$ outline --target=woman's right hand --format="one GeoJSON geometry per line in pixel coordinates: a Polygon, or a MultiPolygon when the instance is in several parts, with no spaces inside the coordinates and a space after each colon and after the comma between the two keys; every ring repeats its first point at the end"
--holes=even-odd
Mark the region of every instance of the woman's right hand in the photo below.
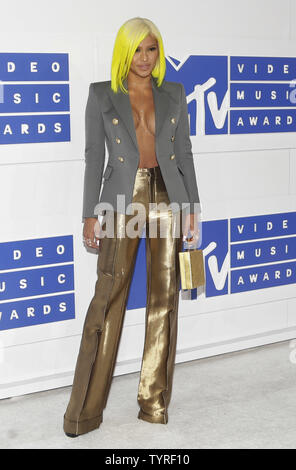
{"type": "Polygon", "coordinates": [[[94,248],[98,250],[99,248],[99,243],[98,245],[99,237],[99,233],[101,229],[100,224],[97,218],[91,217],[87,217],[84,222],[83,235],[83,240],[87,247],[89,247],[94,248]]]}

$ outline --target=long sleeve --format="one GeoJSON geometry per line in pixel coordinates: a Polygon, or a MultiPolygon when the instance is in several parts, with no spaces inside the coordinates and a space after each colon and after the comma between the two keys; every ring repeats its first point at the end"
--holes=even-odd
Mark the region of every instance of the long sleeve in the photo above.
{"type": "Polygon", "coordinates": [[[100,193],[105,160],[105,134],[103,120],[98,97],[94,90],[94,83],[89,84],[89,93],[85,113],[85,165],[84,182],[83,205],[83,217],[98,217],[94,213],[94,209],[98,201],[100,193]]]}
{"type": "Polygon", "coordinates": [[[188,109],[185,90],[183,84],[180,82],[181,92],[181,111],[178,125],[176,129],[175,152],[184,170],[184,180],[190,203],[190,213],[201,212],[201,205],[199,197],[193,158],[188,116],[188,109]]]}

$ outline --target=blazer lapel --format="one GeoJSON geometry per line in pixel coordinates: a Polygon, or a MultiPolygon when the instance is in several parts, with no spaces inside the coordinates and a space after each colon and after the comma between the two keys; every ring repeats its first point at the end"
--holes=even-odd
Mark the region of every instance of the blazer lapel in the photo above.
{"type": "Polygon", "coordinates": [[[159,88],[156,83],[156,79],[155,81],[153,76],[152,79],[152,87],[154,100],[155,112],[155,134],[156,138],[159,135],[168,113],[170,103],[170,99],[168,95],[163,88],[163,83],[159,88]]]}
{"type": "MultiPolygon", "coordinates": [[[[136,148],[139,153],[137,138],[129,95],[124,93],[120,90],[115,94],[110,87],[108,91],[113,104],[123,123],[126,127],[133,141],[136,148]]],[[[170,101],[168,94],[164,91],[163,86],[158,87],[155,78],[151,76],[152,89],[154,102],[155,114],[155,137],[156,139],[160,132],[168,112],[170,101]]],[[[126,89],[128,89],[127,78],[123,82],[126,89]]]]}

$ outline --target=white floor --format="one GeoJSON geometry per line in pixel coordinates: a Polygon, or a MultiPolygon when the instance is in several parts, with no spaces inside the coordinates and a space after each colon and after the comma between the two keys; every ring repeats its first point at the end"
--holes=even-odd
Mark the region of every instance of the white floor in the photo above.
{"type": "Polygon", "coordinates": [[[0,448],[68,448],[142,449],[231,448],[296,448],[296,364],[291,358],[291,342],[287,341],[265,346],[175,365],[175,369],[172,399],[168,410],[169,420],[167,424],[153,424],[137,419],[138,405],[136,401],[139,373],[114,377],[104,415],[104,420],[99,429],[73,439],[66,436],[62,428],[63,416],[70,394],[71,387],[66,387],[4,400],[0,401],[0,448]]]}

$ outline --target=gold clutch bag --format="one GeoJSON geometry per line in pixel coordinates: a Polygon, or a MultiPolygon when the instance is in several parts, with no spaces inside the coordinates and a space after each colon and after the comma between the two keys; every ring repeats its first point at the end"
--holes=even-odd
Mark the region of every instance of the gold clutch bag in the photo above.
{"type": "Polygon", "coordinates": [[[205,284],[204,263],[203,255],[203,251],[199,249],[190,249],[186,251],[179,252],[180,271],[181,277],[181,285],[183,290],[195,288],[205,284]]]}

